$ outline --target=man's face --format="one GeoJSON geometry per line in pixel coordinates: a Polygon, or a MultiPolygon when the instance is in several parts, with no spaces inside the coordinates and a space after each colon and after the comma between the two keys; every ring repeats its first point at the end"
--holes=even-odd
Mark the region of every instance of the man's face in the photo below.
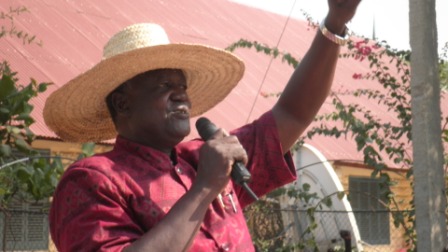
{"type": "Polygon", "coordinates": [[[119,132],[125,137],[145,145],[164,151],[171,151],[172,148],[190,133],[190,112],[191,105],[186,91],[187,87],[186,78],[181,70],[173,69],[162,69],[158,70],[150,71],[133,78],[127,85],[130,85],[124,89],[124,96],[129,108],[124,117],[120,117],[120,120],[124,120],[125,128],[125,132],[119,132]]]}

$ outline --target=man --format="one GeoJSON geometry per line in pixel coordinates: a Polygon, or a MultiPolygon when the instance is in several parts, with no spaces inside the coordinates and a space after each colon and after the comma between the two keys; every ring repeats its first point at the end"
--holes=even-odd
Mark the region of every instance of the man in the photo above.
{"type": "Polygon", "coordinates": [[[151,24],[141,24],[128,27],[111,38],[104,50],[104,60],[90,70],[71,81],[48,98],[44,112],[46,122],[61,138],[72,141],[100,141],[118,136],[113,151],[82,160],[69,167],[60,182],[54,196],[50,216],[51,235],[59,251],[255,251],[241,209],[252,202],[252,198],[239,186],[233,184],[230,178],[233,162],[238,161],[245,163],[252,174],[253,182],[249,185],[259,197],[275,188],[295,180],[295,173],[289,150],[313,119],[329,92],[340,48],[347,31],[345,25],[354,15],[359,0],[329,0],[329,11],[308,52],[295,71],[274,108],[253,123],[233,131],[231,135],[220,129],[205,143],[199,140],[180,143],[190,132],[189,118],[209,109],[224,98],[243,76],[244,65],[237,57],[221,50],[197,45],[168,44],[166,35],[161,27],[151,24]]]}

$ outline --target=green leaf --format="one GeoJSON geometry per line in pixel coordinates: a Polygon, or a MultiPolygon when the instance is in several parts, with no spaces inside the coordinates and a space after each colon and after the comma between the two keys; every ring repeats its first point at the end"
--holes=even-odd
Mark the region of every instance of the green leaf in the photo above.
{"type": "Polygon", "coordinates": [[[16,147],[21,151],[25,152],[26,153],[30,152],[32,149],[30,145],[22,139],[18,138],[20,139],[16,139],[15,142],[16,147]]]}
{"type": "MultiPolygon", "coordinates": [[[[44,179],[45,175],[41,169],[39,168],[35,169],[36,173],[35,171],[35,175],[37,182],[38,182],[39,182],[44,179]]],[[[36,183],[38,184],[40,183],[38,183],[36,183]]]]}
{"type": "Polygon", "coordinates": [[[366,146],[363,151],[364,155],[365,155],[369,156],[367,155],[374,153],[372,154],[376,154],[376,151],[375,150],[372,146],[368,145],[370,146],[366,146]]]}
{"type": "Polygon", "coordinates": [[[10,110],[9,109],[4,107],[0,107],[0,113],[5,114],[9,114],[10,112],[10,110]]]}
{"type": "Polygon", "coordinates": [[[38,85],[38,89],[37,87],[38,92],[45,92],[47,89],[48,83],[41,83],[38,85]]]}
{"type": "Polygon", "coordinates": [[[379,170],[375,169],[371,174],[371,178],[376,178],[379,172],[379,170]]]}
{"type": "Polygon", "coordinates": [[[51,177],[50,175],[50,184],[54,187],[56,187],[59,181],[59,180],[56,176],[52,175],[51,177]]]}
{"type": "Polygon", "coordinates": [[[34,134],[29,128],[25,128],[25,134],[26,138],[30,141],[34,138],[35,135],[34,134]]]}
{"type": "Polygon", "coordinates": [[[51,164],[51,168],[55,170],[58,175],[59,173],[59,175],[63,173],[64,169],[62,162],[60,157],[56,157],[51,164]]]}
{"type": "Polygon", "coordinates": [[[25,113],[20,113],[15,119],[15,120],[20,121],[20,120],[27,121],[32,120],[32,118],[30,116],[29,112],[23,112],[25,113]]]}
{"type": "Polygon", "coordinates": [[[330,208],[332,205],[332,201],[330,197],[326,197],[328,198],[324,198],[322,201],[324,205],[330,208]]]}
{"type": "Polygon", "coordinates": [[[10,95],[16,90],[14,80],[13,82],[12,76],[3,73],[3,76],[1,80],[0,81],[0,100],[2,100],[9,96],[10,95]]]}
{"type": "Polygon", "coordinates": [[[48,167],[47,159],[43,158],[39,158],[35,157],[33,159],[33,166],[36,170],[38,168],[44,170],[45,170],[47,166],[48,167]]]}
{"type": "Polygon", "coordinates": [[[22,166],[18,168],[16,173],[18,178],[22,181],[27,181],[34,173],[34,169],[32,167],[28,166],[22,166]]]}
{"type": "Polygon", "coordinates": [[[93,142],[87,142],[82,145],[82,153],[78,158],[78,159],[91,156],[95,154],[94,150],[95,146],[95,143],[93,142]]]}
{"type": "Polygon", "coordinates": [[[8,145],[4,144],[0,144],[0,156],[5,157],[9,157],[11,154],[11,147],[8,145]]]}
{"type": "Polygon", "coordinates": [[[445,142],[448,142],[448,130],[443,130],[442,132],[442,134],[443,132],[442,137],[445,142]]]}
{"type": "Polygon", "coordinates": [[[310,184],[306,183],[304,183],[302,187],[304,191],[308,192],[309,191],[311,187],[310,184]]]}
{"type": "Polygon", "coordinates": [[[20,128],[19,128],[15,126],[7,126],[5,127],[8,133],[16,134],[20,134],[20,128]]]}

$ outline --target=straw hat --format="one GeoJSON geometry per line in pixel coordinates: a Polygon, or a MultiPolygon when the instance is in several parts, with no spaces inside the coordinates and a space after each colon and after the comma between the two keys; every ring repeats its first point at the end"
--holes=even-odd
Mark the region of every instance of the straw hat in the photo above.
{"type": "Polygon", "coordinates": [[[46,102],[43,113],[45,121],[49,128],[64,140],[75,142],[101,141],[114,138],[117,134],[105,101],[107,95],[125,81],[141,73],[151,70],[166,68],[181,69],[185,74],[188,86],[188,94],[192,103],[191,116],[196,116],[208,110],[224,99],[231,90],[235,87],[242,77],[245,69],[243,62],[233,54],[223,50],[202,45],[188,44],[170,44],[167,36],[162,27],[156,24],[143,23],[130,26],[114,35],[106,45],[103,52],[103,60],[89,70],[73,79],[50,95],[46,102]]]}

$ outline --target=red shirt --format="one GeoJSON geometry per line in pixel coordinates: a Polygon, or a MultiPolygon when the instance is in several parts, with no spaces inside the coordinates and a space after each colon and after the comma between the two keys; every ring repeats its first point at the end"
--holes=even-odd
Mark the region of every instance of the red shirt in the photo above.
{"type": "MultiPolygon", "coordinates": [[[[54,242],[59,251],[120,251],[131,243],[139,238],[165,216],[178,199],[189,190],[195,177],[198,160],[198,151],[203,142],[199,140],[190,141],[177,145],[173,154],[177,161],[173,165],[169,156],[157,150],[118,137],[114,149],[109,152],[84,159],[73,164],[66,170],[55,192],[50,213],[50,231],[54,242]]],[[[270,111],[253,123],[236,130],[232,134],[237,135],[247,152],[249,159],[247,166],[252,175],[252,181],[249,185],[254,192],[260,196],[278,187],[295,180],[295,170],[290,154],[283,156],[274,119],[270,111]]],[[[232,194],[237,212],[234,212],[229,196],[224,196],[225,209],[215,200],[210,206],[190,251],[255,251],[241,208],[252,202],[252,198],[240,187],[229,183],[225,194],[232,194]]]]}

